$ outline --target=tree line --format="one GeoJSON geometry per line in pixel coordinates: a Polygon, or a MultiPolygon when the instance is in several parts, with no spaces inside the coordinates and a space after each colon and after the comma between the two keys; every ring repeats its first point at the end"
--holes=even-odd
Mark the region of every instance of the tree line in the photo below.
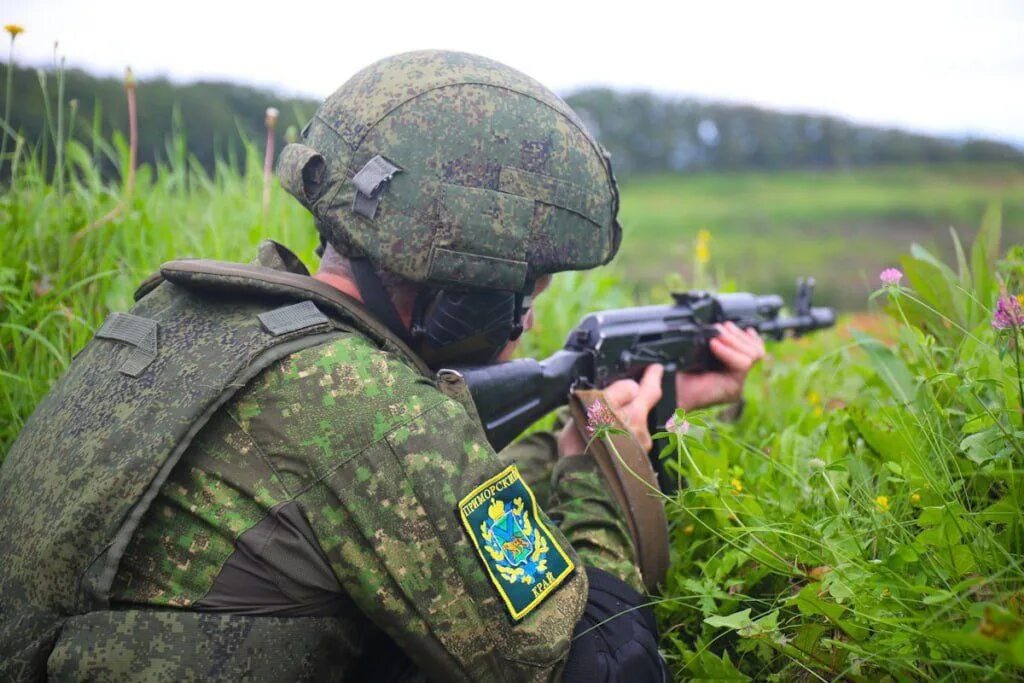
{"type": "MultiPolygon", "coordinates": [[[[943,138],[894,129],[859,125],[831,116],[786,113],[754,107],[724,104],[639,91],[627,92],[592,87],[567,94],[566,99],[613,155],[616,172],[621,176],[656,173],[754,169],[837,168],[899,163],[969,162],[1024,162],[1024,150],[996,140],[943,138]]],[[[241,159],[242,140],[262,141],[266,107],[279,108],[278,143],[297,132],[317,108],[316,100],[284,97],[265,89],[224,82],[177,84],[161,78],[138,81],[139,162],[165,161],[176,153],[171,142],[185,140],[188,155],[209,170],[219,161],[241,159]]],[[[61,78],[53,72],[15,66],[9,127],[51,157],[58,124],[79,140],[108,139],[115,130],[127,134],[128,120],[122,79],[97,77],[75,68],[64,71],[61,78]],[[62,102],[67,113],[59,120],[56,113],[62,102]]]]}

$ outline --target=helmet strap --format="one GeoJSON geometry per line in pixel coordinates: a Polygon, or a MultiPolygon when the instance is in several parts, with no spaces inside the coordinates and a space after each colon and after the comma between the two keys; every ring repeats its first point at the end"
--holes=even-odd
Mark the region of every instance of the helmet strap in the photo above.
{"type": "Polygon", "coordinates": [[[356,283],[364,304],[369,311],[375,315],[397,336],[404,342],[408,344],[411,340],[410,331],[404,324],[393,302],[371,262],[365,257],[352,257],[349,261],[356,283]]]}

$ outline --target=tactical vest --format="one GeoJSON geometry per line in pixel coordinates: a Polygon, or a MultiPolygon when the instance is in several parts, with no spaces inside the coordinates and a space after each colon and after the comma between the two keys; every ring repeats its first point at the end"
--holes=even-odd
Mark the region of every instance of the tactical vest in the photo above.
{"type": "Polygon", "coordinates": [[[179,610],[110,610],[110,588],[126,548],[142,518],[179,458],[211,416],[260,371],[290,354],[358,330],[384,350],[400,354],[417,363],[414,355],[352,298],[312,278],[294,255],[272,242],[261,246],[261,260],[275,267],[198,260],[169,262],[136,293],[136,305],[127,313],[112,313],[31,416],[0,468],[0,680],[34,679],[74,671],[76,657],[104,658],[98,669],[115,678],[151,674],[163,679],[229,678],[252,677],[281,680],[334,678],[338,671],[332,654],[350,648],[337,620],[321,617],[281,618],[198,613],[179,610]]]}

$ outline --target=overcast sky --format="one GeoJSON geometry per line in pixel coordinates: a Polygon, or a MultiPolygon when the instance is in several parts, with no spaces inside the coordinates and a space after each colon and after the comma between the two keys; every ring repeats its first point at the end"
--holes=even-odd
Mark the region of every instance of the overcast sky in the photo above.
{"type": "Polygon", "coordinates": [[[561,93],[586,85],[640,88],[786,109],[833,113],[863,122],[889,124],[930,132],[995,136],[1024,145],[1024,0],[878,0],[670,1],[571,2],[545,1],[348,0],[284,2],[209,0],[142,1],[136,0],[1,0],[0,23],[20,23],[27,31],[16,39],[15,59],[22,64],[52,64],[54,41],[69,64],[102,74],[119,74],[130,64],[140,77],[165,75],[175,80],[229,79],[319,98],[328,94],[360,67],[389,54],[421,48],[445,48],[480,53],[520,69],[561,93]]]}

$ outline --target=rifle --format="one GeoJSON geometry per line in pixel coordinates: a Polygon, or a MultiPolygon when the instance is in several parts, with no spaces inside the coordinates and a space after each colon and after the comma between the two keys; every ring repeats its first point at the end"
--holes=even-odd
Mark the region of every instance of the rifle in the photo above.
{"type": "MultiPolygon", "coordinates": [[[[473,398],[488,440],[496,451],[502,449],[534,422],[567,402],[571,391],[578,388],[603,388],[617,380],[627,378],[638,379],[648,365],[659,363],[665,367],[661,400],[649,414],[651,433],[662,430],[676,409],[675,372],[708,372],[722,367],[707,343],[718,334],[714,324],[731,321],[741,328],[756,328],[762,335],[777,340],[833,326],[836,313],[830,308],[812,306],[814,281],[810,278],[798,280],[793,316],[779,317],[784,302],[781,296],[744,293],[713,294],[701,290],[672,294],[672,304],[617,309],[588,314],[569,335],[564,348],[544,360],[522,359],[491,365],[454,367],[440,370],[439,377],[452,372],[463,377],[473,398]]],[[[674,489],[674,482],[669,482],[654,449],[649,456],[665,491],[674,489]]]]}

